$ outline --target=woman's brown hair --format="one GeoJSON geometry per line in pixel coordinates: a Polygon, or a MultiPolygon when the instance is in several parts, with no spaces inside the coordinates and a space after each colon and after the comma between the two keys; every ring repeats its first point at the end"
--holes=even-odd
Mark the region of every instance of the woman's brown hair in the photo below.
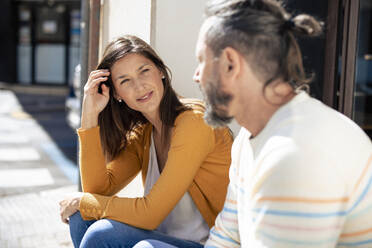
{"type": "MultiPolygon", "coordinates": [[[[96,69],[110,69],[119,60],[130,54],[138,54],[143,56],[152,61],[165,77],[162,80],[164,88],[164,92],[159,107],[159,114],[163,125],[162,130],[162,143],[168,142],[170,130],[174,123],[177,116],[182,112],[189,109],[181,103],[171,85],[171,74],[169,69],[163,62],[153,49],[145,41],[135,36],[127,35],[116,39],[110,43],[106,48],[102,59],[96,69]]],[[[124,101],[119,102],[114,98],[115,89],[110,75],[105,83],[110,89],[110,98],[108,103],[104,110],[99,114],[98,121],[100,128],[100,134],[103,151],[108,161],[112,160],[119,154],[120,150],[124,149],[128,143],[128,139],[133,132],[148,122],[141,112],[129,108],[124,101]]]]}

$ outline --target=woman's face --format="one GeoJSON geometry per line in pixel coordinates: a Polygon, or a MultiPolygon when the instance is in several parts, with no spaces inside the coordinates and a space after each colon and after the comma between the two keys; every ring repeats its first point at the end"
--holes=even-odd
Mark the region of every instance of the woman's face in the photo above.
{"type": "Polygon", "coordinates": [[[140,112],[145,116],[158,114],[158,109],[163,95],[164,89],[162,81],[162,74],[161,72],[152,61],[141,55],[133,53],[128,55],[114,63],[114,64],[111,68],[111,76],[116,92],[115,98],[118,100],[123,100],[130,108],[140,112]]]}

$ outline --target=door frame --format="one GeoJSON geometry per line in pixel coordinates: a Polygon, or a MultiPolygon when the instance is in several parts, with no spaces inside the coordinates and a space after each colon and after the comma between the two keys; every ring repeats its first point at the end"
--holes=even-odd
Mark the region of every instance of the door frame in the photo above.
{"type": "Polygon", "coordinates": [[[328,105],[334,108],[340,112],[351,118],[353,113],[354,91],[355,83],[355,69],[357,49],[357,41],[359,18],[359,12],[360,0],[329,0],[328,17],[326,31],[325,64],[324,72],[323,101],[328,105]],[[339,68],[341,69],[339,76],[338,74],[339,68]],[[339,55],[341,59],[339,62],[339,55]]]}

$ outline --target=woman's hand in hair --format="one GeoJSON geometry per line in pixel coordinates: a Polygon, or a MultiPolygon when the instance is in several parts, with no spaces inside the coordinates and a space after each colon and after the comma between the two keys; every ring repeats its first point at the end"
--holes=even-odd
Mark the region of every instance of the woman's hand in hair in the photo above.
{"type": "Polygon", "coordinates": [[[109,99],[109,89],[103,82],[107,81],[108,77],[110,74],[109,70],[95,70],[90,73],[88,80],[84,87],[84,96],[83,101],[82,112],[81,127],[86,129],[94,127],[98,125],[98,116],[101,111],[105,108],[108,103],[109,99]],[[98,91],[101,86],[101,93],[98,91]]]}

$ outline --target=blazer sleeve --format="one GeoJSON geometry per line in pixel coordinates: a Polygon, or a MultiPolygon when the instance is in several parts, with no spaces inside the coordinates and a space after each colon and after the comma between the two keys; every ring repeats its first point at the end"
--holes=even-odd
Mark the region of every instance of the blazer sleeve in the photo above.
{"type": "Polygon", "coordinates": [[[106,164],[101,145],[99,133],[99,127],[95,127],[87,130],[82,129],[78,129],[80,148],[80,170],[83,192],[95,193],[102,195],[110,196],[115,194],[128,184],[129,182],[133,180],[140,170],[139,150],[134,148],[137,144],[134,142],[121,151],[117,158],[107,164],[106,164]]]}
{"type": "Polygon", "coordinates": [[[194,113],[193,111],[186,111],[177,118],[171,136],[171,142],[166,164],[159,178],[147,196],[138,198],[120,198],[116,196],[104,196],[97,194],[85,193],[81,201],[80,208],[83,219],[96,219],[107,218],[122,222],[140,228],[152,230],[156,228],[167,216],[187,191],[200,167],[208,154],[212,151],[215,141],[214,133],[213,129],[204,122],[202,115],[194,113]]]}

